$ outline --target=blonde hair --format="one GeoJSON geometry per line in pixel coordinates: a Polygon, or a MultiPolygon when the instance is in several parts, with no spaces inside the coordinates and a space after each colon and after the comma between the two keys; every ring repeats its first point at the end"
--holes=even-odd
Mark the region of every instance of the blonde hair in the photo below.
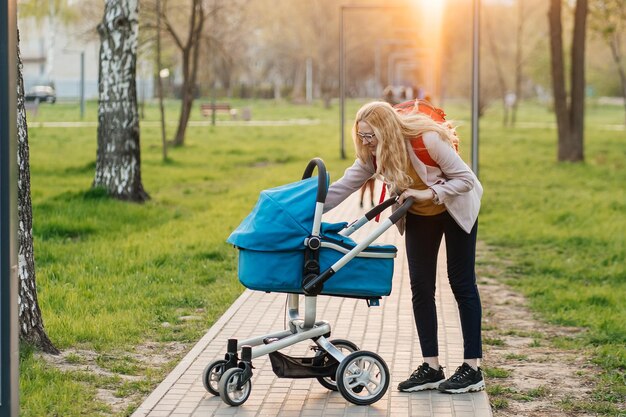
{"type": "Polygon", "coordinates": [[[362,142],[358,135],[358,123],[362,121],[368,123],[372,128],[378,143],[376,151],[376,173],[380,176],[384,177],[385,181],[403,190],[410,187],[412,180],[408,173],[409,156],[407,150],[407,141],[430,131],[437,133],[441,139],[453,146],[457,140],[454,130],[449,122],[442,124],[421,113],[415,112],[411,114],[400,114],[388,102],[375,101],[366,104],[358,110],[352,130],[352,135],[357,155],[362,162],[367,162],[372,156],[368,148],[362,142]]]}

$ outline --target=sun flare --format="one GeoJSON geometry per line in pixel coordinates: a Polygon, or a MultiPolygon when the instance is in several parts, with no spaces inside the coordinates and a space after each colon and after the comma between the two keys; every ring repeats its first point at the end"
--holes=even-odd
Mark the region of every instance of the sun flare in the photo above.
{"type": "Polygon", "coordinates": [[[424,14],[428,16],[437,22],[440,22],[443,13],[443,9],[445,0],[417,0],[424,14]]]}
{"type": "Polygon", "coordinates": [[[425,55],[425,59],[428,64],[425,68],[429,69],[425,72],[423,86],[436,101],[441,93],[441,64],[442,38],[444,18],[444,11],[446,4],[446,0],[413,0],[416,5],[419,9],[420,17],[417,19],[420,23],[420,30],[423,41],[422,47],[426,50],[425,55]]]}

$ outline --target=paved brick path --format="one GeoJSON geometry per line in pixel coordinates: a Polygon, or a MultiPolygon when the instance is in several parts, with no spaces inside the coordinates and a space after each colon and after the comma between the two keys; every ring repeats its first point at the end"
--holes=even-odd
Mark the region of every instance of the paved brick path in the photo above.
{"type": "MultiPolygon", "coordinates": [[[[171,373],[134,413],[133,417],[233,416],[258,417],[264,416],[301,417],[342,416],[489,417],[493,415],[485,392],[451,395],[430,391],[409,394],[397,392],[396,387],[420,362],[421,356],[412,313],[410,288],[403,241],[394,227],[381,236],[377,241],[395,244],[399,250],[395,265],[392,294],[382,300],[381,307],[368,308],[365,301],[335,297],[318,296],[317,318],[331,322],[332,338],[347,339],[357,344],[361,349],[376,352],[384,358],[391,373],[391,381],[386,395],[372,406],[357,406],[348,402],[337,392],[331,392],[324,388],[314,379],[281,379],[274,376],[268,356],[255,359],[251,394],[246,403],[239,407],[231,407],[204,390],[201,378],[204,367],[213,360],[223,358],[228,338],[235,337],[239,340],[285,329],[286,294],[245,291],[171,373]]],[[[443,245],[439,257],[437,297],[441,362],[449,376],[462,361],[462,341],[457,308],[447,280],[443,245]]],[[[324,217],[324,221],[351,221],[360,216],[356,194],[324,217]]],[[[282,351],[293,356],[310,356],[309,346],[314,343],[303,342],[282,351]]],[[[355,240],[369,231],[367,225],[355,234],[355,240]]],[[[300,310],[303,317],[304,300],[301,296],[300,310]]]]}

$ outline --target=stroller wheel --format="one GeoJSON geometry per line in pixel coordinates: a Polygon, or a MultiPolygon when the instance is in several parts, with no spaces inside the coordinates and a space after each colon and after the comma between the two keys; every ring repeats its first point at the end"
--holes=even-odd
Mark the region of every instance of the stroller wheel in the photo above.
{"type": "Polygon", "coordinates": [[[219,381],[221,377],[225,370],[226,360],[216,360],[207,365],[203,372],[203,383],[206,390],[210,393],[215,396],[219,396],[219,381]]]}
{"type": "Polygon", "coordinates": [[[381,399],[385,394],[389,385],[390,377],[388,368],[384,360],[378,355],[372,352],[366,351],[358,351],[350,354],[341,362],[337,370],[336,378],[338,390],[345,399],[357,405],[370,405],[381,399]]]}
{"type": "MultiPolygon", "coordinates": [[[[341,339],[336,339],[329,342],[333,345],[345,355],[347,355],[351,353],[359,350],[358,346],[352,342],[347,340],[341,339]]],[[[317,380],[321,385],[329,390],[338,391],[335,376],[331,376],[329,377],[318,377],[317,380]]],[[[320,356],[325,354],[326,352],[322,350],[318,350],[315,356],[320,356]]]]}
{"type": "Polygon", "coordinates": [[[244,370],[240,368],[231,368],[225,372],[220,379],[219,384],[219,394],[222,400],[227,404],[233,406],[240,406],[247,400],[251,392],[252,384],[250,379],[238,388],[239,385],[244,372],[244,370]]]}

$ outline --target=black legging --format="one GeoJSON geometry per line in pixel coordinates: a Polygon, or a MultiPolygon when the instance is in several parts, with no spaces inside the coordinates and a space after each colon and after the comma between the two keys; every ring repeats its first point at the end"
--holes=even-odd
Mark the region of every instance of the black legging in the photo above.
{"type": "Polygon", "coordinates": [[[435,297],[437,256],[443,234],[445,234],[447,257],[448,278],[459,309],[464,345],[464,359],[482,358],[481,335],[481,302],[476,284],[475,267],[475,258],[477,227],[477,221],[468,235],[447,212],[432,216],[421,216],[408,213],[406,220],[406,247],[411,284],[414,315],[423,357],[438,357],[437,318],[435,297]]]}

